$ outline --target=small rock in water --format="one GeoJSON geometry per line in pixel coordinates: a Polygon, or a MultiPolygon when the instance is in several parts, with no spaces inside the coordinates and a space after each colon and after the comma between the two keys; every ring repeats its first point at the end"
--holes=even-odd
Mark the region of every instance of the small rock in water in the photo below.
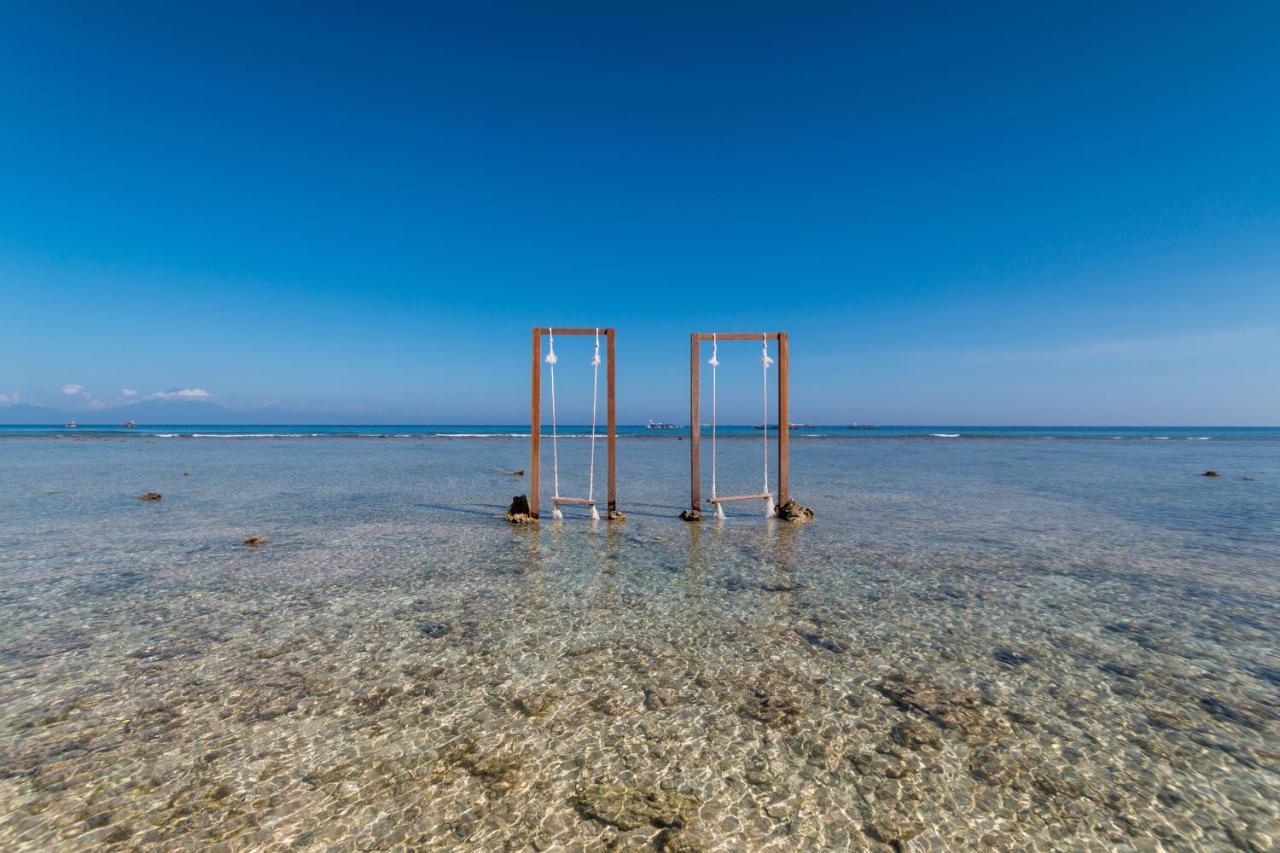
{"type": "Polygon", "coordinates": [[[529,524],[537,520],[532,516],[530,507],[527,496],[523,495],[518,495],[513,498],[510,506],[506,513],[505,518],[508,522],[515,524],[529,524]]]}
{"type": "Polygon", "coordinates": [[[1204,472],[1201,476],[1208,477],[1218,477],[1219,475],[1217,471],[1212,469],[1204,472]]]}
{"type": "Polygon", "coordinates": [[[509,475],[518,477],[522,477],[525,473],[524,469],[519,469],[515,470],[512,470],[505,472],[509,475]]]}
{"type": "Polygon", "coordinates": [[[267,544],[268,540],[262,536],[252,535],[243,540],[243,545],[254,547],[267,544]]]}
{"type": "Polygon", "coordinates": [[[695,509],[687,509],[681,512],[680,517],[683,520],[690,522],[700,522],[702,519],[702,515],[700,511],[695,509]]]}
{"type": "Polygon", "coordinates": [[[622,521],[626,519],[626,515],[621,511],[615,509],[607,510],[606,516],[606,520],[611,521],[622,521]]]}
{"type": "Polygon", "coordinates": [[[450,626],[444,623],[438,622],[428,622],[420,625],[419,630],[422,635],[428,638],[438,638],[447,635],[450,630],[450,626]]]}
{"type": "Polygon", "coordinates": [[[814,518],[814,513],[811,509],[799,505],[794,499],[791,499],[777,509],[776,514],[779,519],[790,521],[796,523],[808,522],[814,518]]]}
{"type": "Polygon", "coordinates": [[[1020,653],[1006,647],[1003,647],[996,650],[993,654],[996,660],[1010,666],[1018,666],[1031,662],[1032,657],[1026,654],[1020,653]]]}
{"type": "Polygon", "coordinates": [[[149,491],[139,496],[140,500],[147,501],[158,501],[162,499],[162,494],[157,492],[149,491]]]}

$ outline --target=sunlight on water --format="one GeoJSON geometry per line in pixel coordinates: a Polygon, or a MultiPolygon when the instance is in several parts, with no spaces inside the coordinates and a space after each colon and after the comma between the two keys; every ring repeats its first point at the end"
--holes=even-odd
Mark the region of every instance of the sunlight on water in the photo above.
{"type": "MultiPolygon", "coordinates": [[[[0,443],[0,842],[10,849],[95,848],[107,842],[172,847],[513,849],[604,846],[681,849],[931,849],[1271,849],[1279,832],[1280,442],[1123,441],[795,439],[792,491],[819,516],[797,528],[738,511],[722,524],[687,525],[674,518],[687,499],[687,446],[673,437],[620,443],[622,524],[593,526],[570,508],[565,522],[518,529],[500,520],[509,497],[525,490],[526,444],[518,439],[388,441],[336,440],[10,439],[0,443]]],[[[720,447],[722,491],[758,489],[758,444],[743,439],[720,447]]],[[[562,480],[585,489],[585,462],[577,445],[563,459],[562,480]]]]}

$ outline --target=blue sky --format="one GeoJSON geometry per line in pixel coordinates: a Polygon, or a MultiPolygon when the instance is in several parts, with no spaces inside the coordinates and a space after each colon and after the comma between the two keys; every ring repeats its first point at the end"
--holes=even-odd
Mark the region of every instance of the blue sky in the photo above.
{"type": "MultiPolygon", "coordinates": [[[[528,327],[535,324],[619,327],[620,416],[627,422],[685,417],[688,331],[787,329],[793,338],[793,414],[809,423],[1280,424],[1280,8],[1272,3],[1188,4],[729,4],[533,4],[0,4],[0,417],[13,401],[85,409],[166,396],[311,419],[381,422],[518,422],[527,418],[528,327]]],[[[759,420],[755,352],[731,348],[723,385],[726,419],[759,420]]],[[[567,420],[585,419],[586,343],[564,356],[567,420]]]]}

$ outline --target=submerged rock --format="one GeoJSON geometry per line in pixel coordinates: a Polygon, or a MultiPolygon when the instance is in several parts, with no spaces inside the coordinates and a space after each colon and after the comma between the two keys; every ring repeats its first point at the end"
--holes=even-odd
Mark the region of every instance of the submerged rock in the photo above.
{"type": "Polygon", "coordinates": [[[814,517],[814,512],[809,508],[801,506],[794,499],[790,499],[776,510],[777,518],[797,523],[811,521],[814,517]]]}
{"type": "Polygon", "coordinates": [[[909,718],[896,724],[890,732],[890,736],[894,742],[909,749],[916,750],[926,747],[939,748],[942,742],[941,733],[935,725],[917,719],[909,718]]]}
{"type": "Polygon", "coordinates": [[[1201,476],[1208,477],[1218,477],[1219,473],[1215,470],[1206,470],[1201,476]]]}
{"type": "Polygon", "coordinates": [[[553,710],[561,696],[553,691],[535,692],[516,697],[513,704],[520,712],[529,717],[541,717],[553,710]]]}
{"type": "Polygon", "coordinates": [[[1016,651],[1007,647],[1003,647],[995,650],[993,654],[994,658],[1001,663],[1011,666],[1018,666],[1030,663],[1033,659],[1030,655],[1016,651]]]}
{"type": "Polygon", "coordinates": [[[702,853],[711,849],[709,841],[700,833],[689,827],[665,829],[658,838],[659,849],[665,853],[702,853]]]}
{"type": "Polygon", "coordinates": [[[679,694],[674,688],[658,686],[658,687],[644,687],[644,705],[646,709],[652,711],[675,705],[679,700],[679,694]]]}
{"type": "Polygon", "coordinates": [[[782,728],[790,725],[799,717],[801,709],[799,703],[792,697],[778,690],[763,686],[757,686],[752,689],[740,707],[741,714],[775,728],[782,728]]]}
{"type": "Polygon", "coordinates": [[[268,540],[264,537],[252,535],[243,540],[244,545],[252,547],[268,544],[268,540]]]}
{"type": "Polygon", "coordinates": [[[910,821],[904,816],[892,812],[884,811],[871,818],[864,830],[873,838],[898,849],[903,849],[907,843],[921,832],[921,828],[910,821]]]}
{"type": "Polygon", "coordinates": [[[987,728],[1002,728],[1000,720],[986,711],[980,696],[962,689],[952,688],[922,680],[916,680],[904,675],[895,675],[884,679],[878,687],[881,693],[896,704],[901,710],[921,712],[943,729],[955,729],[966,735],[974,735],[987,728]]]}
{"type": "Polygon", "coordinates": [[[145,501],[158,501],[162,499],[162,494],[157,492],[149,491],[139,496],[139,499],[145,501]]]}
{"type": "Polygon", "coordinates": [[[611,521],[622,521],[626,519],[626,515],[621,511],[615,509],[607,510],[606,516],[606,520],[611,521]]]}
{"type": "Polygon", "coordinates": [[[795,633],[811,645],[837,654],[847,652],[851,646],[841,639],[832,635],[822,628],[813,628],[801,625],[795,628],[795,633]]]}
{"type": "Polygon", "coordinates": [[[515,524],[528,524],[532,523],[536,520],[531,513],[530,507],[527,496],[523,495],[518,495],[513,498],[510,506],[506,513],[505,518],[508,522],[515,524]]]}
{"type": "Polygon", "coordinates": [[[695,509],[687,509],[681,512],[680,517],[683,520],[690,522],[700,522],[702,519],[702,515],[700,511],[695,509]]]}
{"type": "Polygon", "coordinates": [[[524,469],[518,469],[505,472],[510,476],[523,477],[525,473],[524,469]]]}
{"type": "MultiPolygon", "coordinates": [[[[646,825],[675,828],[684,828],[696,813],[701,804],[697,798],[676,792],[619,781],[597,781],[580,788],[573,797],[573,803],[584,816],[627,831],[646,825]]],[[[663,849],[693,849],[685,847],[667,847],[663,849]]]]}

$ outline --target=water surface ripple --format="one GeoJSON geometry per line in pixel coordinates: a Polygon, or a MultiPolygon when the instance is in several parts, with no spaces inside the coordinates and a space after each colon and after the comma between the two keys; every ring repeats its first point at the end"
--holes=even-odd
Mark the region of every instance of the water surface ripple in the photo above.
{"type": "MultiPolygon", "coordinates": [[[[523,849],[815,850],[846,849],[1276,849],[1280,795],[1280,441],[794,440],[793,491],[819,515],[812,525],[790,528],[739,504],[726,524],[687,525],[674,517],[687,497],[687,445],[673,437],[621,440],[622,524],[592,524],[573,511],[564,522],[519,529],[500,520],[509,496],[524,491],[525,443],[518,439],[367,441],[22,438],[0,442],[0,840],[6,849],[523,849]]],[[[758,490],[758,445],[745,439],[720,447],[724,492],[758,490]]],[[[564,454],[562,481],[585,490],[581,443],[564,454]]]]}

